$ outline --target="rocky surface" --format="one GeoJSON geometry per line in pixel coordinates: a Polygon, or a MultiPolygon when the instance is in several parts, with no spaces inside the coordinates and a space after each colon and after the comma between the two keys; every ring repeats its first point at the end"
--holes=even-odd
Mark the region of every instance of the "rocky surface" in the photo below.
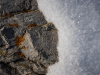
{"type": "Polygon", "coordinates": [[[0,75],[46,75],[48,67],[58,61],[57,44],[58,39],[57,30],[53,24],[51,23],[47,23],[43,15],[38,9],[38,5],[36,1],[37,0],[0,0],[0,37],[0,75]]]}

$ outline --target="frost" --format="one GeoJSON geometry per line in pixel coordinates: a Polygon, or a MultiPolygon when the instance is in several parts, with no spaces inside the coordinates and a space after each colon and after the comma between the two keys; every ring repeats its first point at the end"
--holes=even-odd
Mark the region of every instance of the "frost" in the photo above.
{"type": "Polygon", "coordinates": [[[100,46],[100,17],[99,8],[100,10],[99,0],[37,0],[39,8],[43,13],[45,16],[47,21],[49,22],[53,22],[57,29],[58,29],[59,43],[57,49],[58,47],[59,57],[59,62],[49,67],[47,75],[99,75],[100,73],[100,63],[99,65],[100,59],[100,50],[99,52],[100,46]]]}

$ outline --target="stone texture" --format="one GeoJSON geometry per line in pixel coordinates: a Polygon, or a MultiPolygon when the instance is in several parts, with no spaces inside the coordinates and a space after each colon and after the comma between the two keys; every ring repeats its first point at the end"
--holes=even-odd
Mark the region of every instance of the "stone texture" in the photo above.
{"type": "Polygon", "coordinates": [[[38,10],[38,5],[36,1],[37,0],[4,0],[0,1],[0,15],[1,13],[0,22],[0,75],[46,75],[48,67],[53,64],[57,62],[58,61],[57,44],[58,39],[57,30],[53,24],[51,23],[47,23],[47,22],[44,17],[42,13],[38,10]]]}
{"type": "Polygon", "coordinates": [[[19,73],[18,72],[15,68],[13,68],[7,64],[3,63],[5,62],[0,62],[0,75],[22,75],[19,73]]]}
{"type": "Polygon", "coordinates": [[[13,14],[24,11],[25,12],[31,9],[33,10],[37,10],[38,8],[37,9],[37,4],[36,0],[1,0],[0,3],[0,14],[4,16],[6,16],[11,13],[12,14],[13,14]]]}

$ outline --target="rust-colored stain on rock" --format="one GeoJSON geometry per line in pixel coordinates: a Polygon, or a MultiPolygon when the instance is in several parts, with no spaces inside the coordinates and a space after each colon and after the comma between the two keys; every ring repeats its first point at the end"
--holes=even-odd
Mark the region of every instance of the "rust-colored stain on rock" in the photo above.
{"type": "Polygon", "coordinates": [[[33,12],[32,8],[31,10],[30,8],[29,12],[33,12]]]}
{"type": "Polygon", "coordinates": [[[23,48],[22,46],[22,49],[26,49],[25,45],[23,48]]]}
{"type": "Polygon", "coordinates": [[[18,37],[17,35],[16,38],[16,43],[19,47],[25,39],[24,35],[18,37]]]}
{"type": "Polygon", "coordinates": [[[26,9],[24,7],[23,12],[24,13],[28,13],[26,9]]]}
{"type": "Polygon", "coordinates": [[[23,11],[19,12],[15,11],[14,10],[12,14],[5,13],[4,15],[1,15],[1,18],[9,16],[7,17],[14,17],[15,14],[19,14],[24,13],[33,12],[33,10],[32,9],[28,10],[24,8],[23,11]]]}
{"type": "Polygon", "coordinates": [[[21,52],[17,52],[18,56],[20,53],[21,52]]]}
{"type": "Polygon", "coordinates": [[[29,28],[32,28],[38,26],[35,24],[29,24],[29,28]]]}
{"type": "Polygon", "coordinates": [[[9,17],[13,17],[15,15],[11,14],[10,13],[9,17]]]}
{"type": "Polygon", "coordinates": [[[24,54],[22,53],[21,52],[20,57],[24,57],[24,54]]]}
{"type": "Polygon", "coordinates": [[[9,27],[14,27],[18,28],[18,24],[15,24],[11,25],[13,24],[8,24],[9,27]]]}
{"type": "Polygon", "coordinates": [[[5,16],[1,15],[1,19],[2,18],[5,16]]]}
{"type": "Polygon", "coordinates": [[[6,46],[7,45],[3,46],[6,47],[6,46]]]}
{"type": "Polygon", "coordinates": [[[5,17],[8,16],[7,12],[6,14],[5,12],[5,17]]]}
{"type": "Polygon", "coordinates": [[[26,68],[29,68],[27,65],[26,68]]]}

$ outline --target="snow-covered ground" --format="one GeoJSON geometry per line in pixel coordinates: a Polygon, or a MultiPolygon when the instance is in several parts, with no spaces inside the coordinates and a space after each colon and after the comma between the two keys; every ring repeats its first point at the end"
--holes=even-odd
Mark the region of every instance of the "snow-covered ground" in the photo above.
{"type": "Polygon", "coordinates": [[[100,75],[100,0],[37,0],[39,8],[42,11],[45,16],[47,21],[50,22],[54,23],[54,24],[58,30],[59,41],[58,46],[59,58],[59,62],[49,67],[47,75],[100,75]]]}

